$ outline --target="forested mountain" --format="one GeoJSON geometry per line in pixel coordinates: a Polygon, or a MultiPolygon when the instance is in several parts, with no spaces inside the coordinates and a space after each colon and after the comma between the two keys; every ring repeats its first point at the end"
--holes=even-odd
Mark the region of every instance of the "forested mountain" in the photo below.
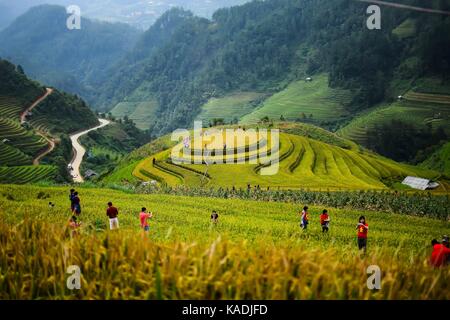
{"type": "MultiPolygon", "coordinates": [[[[128,56],[137,58],[133,61],[126,59],[115,69],[110,70],[110,78],[100,90],[102,94],[96,104],[103,109],[121,102],[157,101],[153,129],[154,134],[160,134],[179,127],[189,127],[203,104],[211,97],[231,92],[248,90],[273,93],[282,89],[291,81],[320,72],[329,73],[329,86],[348,89],[352,92],[352,98],[346,107],[352,113],[398,96],[412,80],[428,75],[444,78],[448,76],[450,36],[441,30],[450,26],[448,17],[420,13],[383,7],[382,30],[369,30],[366,26],[368,5],[348,0],[271,0],[251,2],[242,6],[218,10],[210,21],[179,10],[173,11],[171,17],[177,16],[176,23],[171,29],[172,37],[156,48],[151,40],[147,43],[143,40],[128,56]],[[411,34],[401,34],[398,29],[407,21],[413,25],[411,34]]],[[[157,39],[158,28],[152,28],[144,35],[148,39],[157,39]]],[[[442,9],[448,8],[447,2],[439,1],[434,3],[442,9]]]]}
{"type": "Polygon", "coordinates": [[[94,93],[95,87],[99,82],[104,80],[103,76],[106,69],[120,58],[133,46],[139,36],[140,32],[124,24],[113,24],[82,19],[80,30],[69,30],[66,23],[68,16],[64,7],[43,5],[31,9],[25,14],[16,19],[12,24],[0,33],[0,56],[8,59],[17,64],[22,65],[27,73],[32,77],[42,82],[72,93],[80,94],[88,101],[94,93]]]}
{"type": "Polygon", "coordinates": [[[219,8],[242,4],[250,0],[161,0],[157,1],[139,0],[79,0],[75,1],[71,0],[20,0],[16,1],[6,0],[0,0],[0,30],[8,25],[16,18],[34,6],[45,4],[51,4],[64,6],[77,5],[81,8],[83,16],[87,18],[110,22],[119,22],[126,23],[141,29],[147,29],[162,15],[168,10],[174,7],[183,7],[188,10],[192,11],[197,15],[208,18],[219,8]]]}

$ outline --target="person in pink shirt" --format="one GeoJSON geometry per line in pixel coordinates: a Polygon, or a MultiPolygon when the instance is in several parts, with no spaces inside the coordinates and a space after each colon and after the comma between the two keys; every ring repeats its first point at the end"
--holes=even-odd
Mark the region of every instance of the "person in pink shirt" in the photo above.
{"type": "Polygon", "coordinates": [[[140,224],[144,231],[147,232],[148,232],[150,228],[148,223],[148,219],[154,218],[152,213],[147,213],[147,209],[144,207],[143,207],[139,216],[140,220],[140,224]]]}

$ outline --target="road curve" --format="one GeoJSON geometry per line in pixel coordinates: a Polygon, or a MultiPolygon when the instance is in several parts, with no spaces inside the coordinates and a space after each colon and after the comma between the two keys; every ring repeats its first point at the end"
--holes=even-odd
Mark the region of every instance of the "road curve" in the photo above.
{"type": "Polygon", "coordinates": [[[74,152],[74,157],[69,165],[73,168],[72,173],[73,181],[76,183],[80,183],[84,182],[84,180],[80,173],[80,167],[84,156],[86,152],[85,148],[79,143],[79,138],[89,133],[89,132],[97,130],[110,124],[110,121],[105,119],[99,119],[100,125],[96,127],[74,134],[70,136],[74,152]]]}
{"type": "Polygon", "coordinates": [[[51,88],[46,88],[46,93],[35,101],[35,102],[24,111],[20,114],[20,120],[21,124],[25,123],[26,122],[26,118],[31,111],[39,104],[44,100],[51,94],[53,93],[53,89],[51,88]]]}

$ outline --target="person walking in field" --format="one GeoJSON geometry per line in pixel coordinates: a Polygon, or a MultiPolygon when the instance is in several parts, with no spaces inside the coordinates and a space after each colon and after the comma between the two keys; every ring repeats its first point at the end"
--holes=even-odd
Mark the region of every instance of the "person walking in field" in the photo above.
{"type": "Polygon", "coordinates": [[[320,223],[322,227],[322,231],[323,233],[327,233],[329,231],[329,227],[330,219],[328,212],[325,208],[320,216],[320,223]]]}
{"type": "Polygon", "coordinates": [[[303,209],[303,211],[301,213],[301,220],[300,227],[304,230],[306,230],[309,223],[309,216],[308,209],[309,209],[306,205],[303,209]]]}
{"type": "Polygon", "coordinates": [[[213,211],[212,212],[211,217],[211,221],[213,224],[217,224],[218,222],[219,216],[215,210],[213,211]]]}
{"type": "Polygon", "coordinates": [[[141,228],[145,231],[143,232],[148,232],[150,229],[150,227],[148,223],[148,219],[152,219],[153,217],[153,213],[147,213],[147,209],[144,207],[143,207],[139,215],[140,222],[141,228]]]}
{"type": "Polygon", "coordinates": [[[357,225],[356,228],[358,231],[357,238],[358,236],[358,246],[359,250],[363,250],[364,254],[366,253],[367,243],[367,238],[369,227],[364,216],[361,216],[357,225]]]}
{"type": "Polygon", "coordinates": [[[109,218],[110,226],[110,230],[114,230],[119,229],[119,225],[118,216],[119,213],[117,208],[113,206],[112,202],[109,202],[108,204],[108,208],[106,213],[109,218]]]}
{"type": "Polygon", "coordinates": [[[79,216],[81,213],[81,201],[79,197],[78,192],[74,192],[72,199],[72,213],[77,216],[79,216]]]}

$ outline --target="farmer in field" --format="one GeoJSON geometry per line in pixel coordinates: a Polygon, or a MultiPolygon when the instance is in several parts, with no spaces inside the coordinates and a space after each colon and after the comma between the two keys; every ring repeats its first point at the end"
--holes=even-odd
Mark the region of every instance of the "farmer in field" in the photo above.
{"type": "Polygon", "coordinates": [[[78,192],[74,192],[72,200],[72,213],[78,216],[81,214],[81,201],[79,197],[78,192]]]}
{"type": "Polygon", "coordinates": [[[442,242],[443,243],[440,243],[434,239],[432,242],[433,249],[430,260],[430,264],[435,267],[437,268],[442,267],[448,265],[448,260],[450,256],[450,249],[445,245],[445,241],[447,241],[447,245],[448,243],[448,237],[446,240],[445,236],[442,242]]]}
{"type": "Polygon", "coordinates": [[[356,228],[358,231],[357,238],[358,236],[358,246],[359,250],[363,250],[364,253],[366,253],[367,243],[367,239],[368,231],[369,227],[364,216],[361,216],[357,225],[356,228]]]}
{"type": "Polygon", "coordinates": [[[329,227],[330,219],[328,212],[325,208],[320,216],[320,223],[322,227],[322,232],[325,233],[329,231],[329,227]]]}
{"type": "Polygon", "coordinates": [[[306,230],[309,223],[309,216],[308,209],[309,209],[306,205],[303,209],[303,211],[301,213],[301,220],[300,227],[304,230],[306,230]]]}
{"type": "Polygon", "coordinates": [[[139,215],[140,222],[141,228],[145,231],[143,232],[148,232],[150,229],[150,227],[147,220],[153,218],[153,213],[147,213],[147,209],[144,207],[143,207],[139,215]]]}
{"type": "Polygon", "coordinates": [[[113,206],[112,202],[109,202],[108,205],[107,213],[106,213],[109,218],[110,226],[110,230],[114,230],[119,229],[119,225],[118,216],[119,213],[117,208],[113,206]]]}
{"type": "Polygon", "coordinates": [[[218,222],[219,216],[215,210],[213,211],[212,212],[211,217],[211,221],[213,224],[217,224],[218,222]]]}

